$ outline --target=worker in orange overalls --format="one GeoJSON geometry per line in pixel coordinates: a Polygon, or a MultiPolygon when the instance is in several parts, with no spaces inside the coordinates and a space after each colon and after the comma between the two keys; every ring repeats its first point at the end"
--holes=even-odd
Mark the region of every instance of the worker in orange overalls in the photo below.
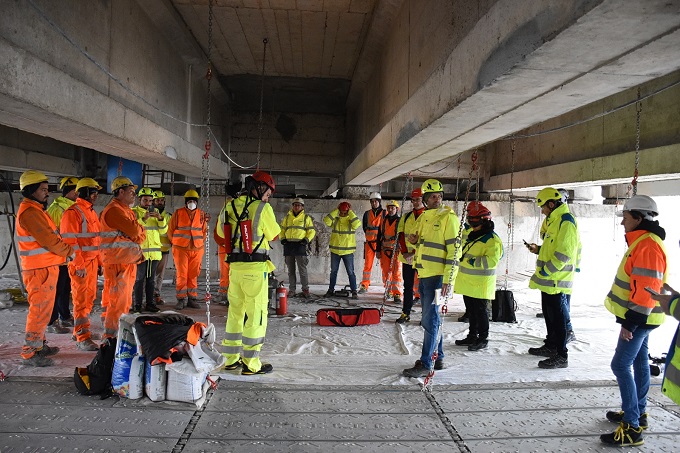
{"type": "Polygon", "coordinates": [[[176,291],[177,303],[174,309],[181,310],[186,307],[193,308],[202,308],[198,302],[198,277],[200,273],[204,249],[204,242],[207,231],[207,225],[211,216],[198,208],[199,193],[195,190],[190,188],[184,195],[185,207],[179,209],[172,215],[167,234],[172,244],[172,250],[176,271],[176,291]]]}
{"type": "Polygon", "coordinates": [[[128,178],[124,176],[118,176],[111,182],[111,190],[114,197],[101,213],[100,217],[101,231],[100,235],[101,239],[100,252],[104,268],[104,286],[102,296],[102,305],[106,311],[104,325],[105,329],[103,338],[117,337],[120,316],[129,312],[136,275],[137,264],[143,262],[144,258],[140,244],[144,242],[146,234],[142,225],[138,223],[136,216],[130,207],[135,202],[137,186],[128,178]]]}
{"type": "Polygon", "coordinates": [[[389,201],[386,207],[387,212],[380,227],[379,237],[380,239],[380,262],[382,273],[383,284],[387,292],[387,299],[395,302],[401,304],[401,294],[400,286],[402,282],[401,271],[401,264],[396,256],[392,257],[394,253],[399,253],[399,247],[395,248],[398,236],[398,228],[400,217],[398,214],[399,208],[397,201],[389,201]]]}
{"type": "Polygon", "coordinates": [[[77,342],[77,348],[84,351],[96,351],[99,347],[94,343],[90,329],[89,315],[92,310],[97,291],[97,274],[103,269],[99,250],[100,242],[100,222],[93,206],[102,187],[93,178],[83,178],[78,181],[76,188],[78,197],[73,205],[66,209],[62,217],[60,231],[64,241],[73,247],[76,252],[75,259],[69,263],[68,268],[71,284],[71,292],[73,300],[74,324],[73,333],[77,342]]]}
{"type": "Polygon", "coordinates": [[[385,215],[385,211],[381,206],[381,195],[377,192],[372,192],[369,197],[370,199],[371,209],[364,212],[362,220],[362,225],[365,235],[366,241],[364,245],[364,266],[361,284],[358,293],[365,293],[370,285],[370,278],[375,257],[379,256],[380,248],[378,235],[380,226],[385,215]]]}
{"type": "MultiPolygon", "coordinates": [[[[221,222],[217,222],[213,231],[213,237],[218,246],[218,260],[220,264],[220,283],[216,300],[220,304],[228,306],[229,304],[228,294],[229,280],[229,264],[227,261],[227,255],[225,245],[226,241],[232,239],[220,236],[218,232],[218,227],[220,224],[224,225],[228,222],[225,218],[221,218],[221,222]]],[[[226,207],[233,199],[232,197],[228,197],[225,201],[225,206],[221,213],[226,213],[226,207]]]]}
{"type": "Polygon", "coordinates": [[[59,347],[50,347],[46,344],[45,332],[52,313],[60,265],[76,257],[73,248],[61,240],[57,233],[55,224],[46,212],[48,193],[48,178],[38,171],[30,170],[20,175],[20,188],[24,198],[19,207],[16,220],[16,231],[21,261],[22,278],[27,291],[29,307],[26,323],[24,344],[21,353],[23,365],[42,367],[53,365],[53,361],[48,357],[59,352],[59,347]]]}

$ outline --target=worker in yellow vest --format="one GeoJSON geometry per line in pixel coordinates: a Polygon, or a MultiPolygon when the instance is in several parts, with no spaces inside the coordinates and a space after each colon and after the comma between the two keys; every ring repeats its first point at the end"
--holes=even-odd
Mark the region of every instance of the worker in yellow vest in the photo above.
{"type": "Polygon", "coordinates": [[[293,200],[292,207],[284,218],[281,223],[281,243],[284,248],[283,252],[289,278],[289,290],[292,297],[310,298],[309,285],[307,271],[308,258],[307,253],[308,246],[315,236],[316,232],[314,226],[312,218],[304,213],[304,200],[298,197],[293,200]],[[302,293],[296,294],[296,267],[299,272],[302,290],[302,293]]]}
{"type": "Polygon", "coordinates": [[[624,254],[610,291],[604,302],[606,309],[614,315],[621,326],[611,368],[617,380],[621,397],[621,411],[608,411],[605,418],[619,425],[615,432],[599,436],[603,443],[618,446],[638,446],[644,443],[642,431],[648,427],[646,408],[647,397],[650,386],[650,373],[648,347],[648,338],[651,332],[665,321],[665,314],[659,303],[651,296],[650,291],[659,292],[666,281],[668,269],[667,255],[663,242],[666,236],[665,230],[654,219],[659,213],[656,203],[652,198],[644,195],[636,195],[625,201],[622,211],[616,214],[621,217],[628,248],[624,254]]]}
{"type": "Polygon", "coordinates": [[[164,301],[161,296],[161,291],[167,263],[169,258],[171,243],[167,236],[167,232],[171,217],[171,213],[166,210],[166,197],[162,190],[155,190],[153,193],[153,205],[165,220],[165,227],[159,227],[159,229],[161,248],[161,258],[157,265],[155,282],[154,287],[154,296],[156,305],[164,305],[164,301]]]}
{"type": "Polygon", "coordinates": [[[410,322],[410,316],[414,300],[420,298],[418,291],[418,277],[413,260],[415,253],[415,246],[409,243],[406,239],[409,235],[415,233],[416,222],[420,215],[424,212],[425,208],[422,202],[422,191],[420,186],[411,192],[412,211],[404,215],[400,219],[398,228],[399,236],[399,260],[402,264],[402,272],[404,287],[402,312],[396,323],[400,323],[410,322]]]}
{"type": "MultiPolygon", "coordinates": [[[[59,277],[57,281],[55,300],[54,307],[47,329],[47,333],[56,333],[61,334],[70,333],[74,325],[74,320],[70,310],[71,296],[71,283],[68,271],[68,267],[65,264],[59,267],[59,277]]],[[[51,218],[59,232],[62,217],[66,209],[73,205],[77,197],[76,188],[78,182],[78,178],[71,176],[66,176],[61,179],[59,187],[62,195],[56,198],[47,209],[47,213],[51,218]]]]}
{"type": "Polygon", "coordinates": [[[356,215],[352,210],[349,202],[341,202],[337,208],[325,216],[323,220],[325,224],[331,228],[331,234],[329,244],[331,255],[331,269],[329,287],[324,297],[333,297],[335,289],[340,262],[343,261],[349,280],[352,298],[357,299],[358,297],[354,267],[354,253],[356,249],[356,238],[355,233],[360,225],[360,221],[356,215]]]}

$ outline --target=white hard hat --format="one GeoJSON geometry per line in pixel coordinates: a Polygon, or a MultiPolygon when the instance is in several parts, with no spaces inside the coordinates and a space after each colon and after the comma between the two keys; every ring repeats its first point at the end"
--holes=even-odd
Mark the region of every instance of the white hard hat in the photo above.
{"type": "Polygon", "coordinates": [[[617,216],[622,217],[624,211],[636,211],[642,213],[647,218],[651,220],[652,217],[658,216],[658,210],[656,202],[651,197],[644,195],[635,195],[624,202],[623,210],[616,213],[617,216]]]}
{"type": "Polygon", "coordinates": [[[303,205],[305,204],[303,199],[298,197],[293,199],[292,204],[299,203],[303,205]]]}
{"type": "Polygon", "coordinates": [[[382,198],[379,192],[374,192],[369,195],[369,199],[376,199],[381,200],[382,198]]]}
{"type": "Polygon", "coordinates": [[[569,198],[569,192],[565,189],[561,188],[556,190],[560,193],[562,197],[561,201],[563,202],[561,203],[567,203],[567,202],[569,198]]]}

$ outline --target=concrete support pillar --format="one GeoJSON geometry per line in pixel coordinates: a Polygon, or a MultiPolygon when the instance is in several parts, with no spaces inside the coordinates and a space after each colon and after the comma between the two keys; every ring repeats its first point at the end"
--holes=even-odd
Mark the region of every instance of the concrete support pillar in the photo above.
{"type": "Polygon", "coordinates": [[[610,185],[606,185],[601,187],[601,195],[604,199],[603,204],[608,205],[612,205],[617,204],[617,199],[620,203],[620,200],[627,198],[628,184],[614,184],[610,185]]]}
{"type": "Polygon", "coordinates": [[[367,200],[371,191],[371,186],[346,186],[341,189],[342,198],[351,199],[360,199],[367,200]]]}

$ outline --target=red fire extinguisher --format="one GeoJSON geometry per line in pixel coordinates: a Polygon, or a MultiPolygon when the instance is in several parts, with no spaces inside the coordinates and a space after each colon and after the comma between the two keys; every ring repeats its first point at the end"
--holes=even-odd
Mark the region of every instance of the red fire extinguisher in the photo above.
{"type": "Polygon", "coordinates": [[[283,286],[283,282],[282,281],[277,289],[276,296],[276,315],[287,315],[287,299],[288,289],[283,286]]]}

